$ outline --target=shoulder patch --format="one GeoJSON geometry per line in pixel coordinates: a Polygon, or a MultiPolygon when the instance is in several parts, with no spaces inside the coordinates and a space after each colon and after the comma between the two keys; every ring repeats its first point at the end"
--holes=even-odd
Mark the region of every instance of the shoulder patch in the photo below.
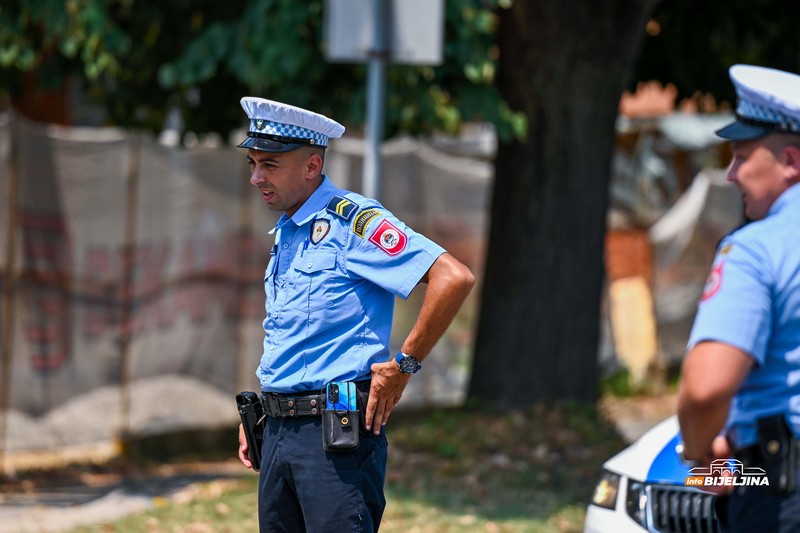
{"type": "Polygon", "coordinates": [[[700,300],[702,302],[707,300],[716,294],[722,285],[723,277],[723,270],[724,262],[718,262],[712,269],[706,281],[700,300]]]}
{"type": "Polygon", "coordinates": [[[392,256],[399,254],[406,246],[408,239],[405,233],[387,219],[384,219],[370,236],[369,241],[377,246],[388,254],[392,256]]]}
{"type": "Polygon", "coordinates": [[[357,210],[359,206],[353,202],[341,196],[333,196],[326,207],[327,211],[348,221],[353,214],[357,210]]]}
{"type": "Polygon", "coordinates": [[[362,210],[355,218],[353,224],[353,232],[361,238],[365,238],[365,232],[370,222],[382,213],[377,209],[372,208],[362,210]]]}

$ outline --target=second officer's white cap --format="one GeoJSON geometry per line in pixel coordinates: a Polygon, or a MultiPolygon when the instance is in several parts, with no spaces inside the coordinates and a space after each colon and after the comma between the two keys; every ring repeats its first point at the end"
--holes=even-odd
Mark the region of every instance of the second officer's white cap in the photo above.
{"type": "Polygon", "coordinates": [[[738,64],[731,67],[729,73],[737,94],[736,121],[717,131],[717,135],[726,139],[737,141],[752,140],[777,132],[800,134],[800,75],[765,67],[738,64]]]}

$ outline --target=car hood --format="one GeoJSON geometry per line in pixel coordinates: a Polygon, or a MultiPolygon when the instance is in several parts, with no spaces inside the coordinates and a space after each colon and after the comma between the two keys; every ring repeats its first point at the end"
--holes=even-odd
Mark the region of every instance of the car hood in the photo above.
{"type": "Polygon", "coordinates": [[[675,485],[683,485],[690,469],[679,460],[676,448],[681,439],[677,416],[673,415],[652,428],[634,443],[607,461],[604,466],[609,470],[636,480],[648,482],[675,485]]]}

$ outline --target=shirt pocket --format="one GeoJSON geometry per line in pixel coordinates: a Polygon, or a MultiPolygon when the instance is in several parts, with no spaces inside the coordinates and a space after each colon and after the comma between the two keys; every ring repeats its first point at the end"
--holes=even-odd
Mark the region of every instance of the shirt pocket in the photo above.
{"type": "Polygon", "coordinates": [[[293,264],[293,269],[296,277],[294,281],[295,292],[288,306],[296,309],[310,312],[320,310],[334,305],[336,299],[337,287],[341,284],[336,282],[339,276],[336,266],[337,255],[335,251],[307,253],[293,264]]]}

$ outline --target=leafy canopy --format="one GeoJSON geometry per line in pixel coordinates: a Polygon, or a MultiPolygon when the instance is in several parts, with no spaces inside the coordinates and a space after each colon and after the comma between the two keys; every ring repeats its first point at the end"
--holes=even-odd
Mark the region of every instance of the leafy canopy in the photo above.
{"type": "MultiPolygon", "coordinates": [[[[364,121],[366,66],[328,63],[322,53],[323,0],[296,1],[292,0],[170,0],[9,0],[0,5],[0,82],[13,97],[20,91],[23,74],[36,71],[39,88],[55,89],[69,79],[78,80],[88,95],[105,110],[108,122],[121,126],[160,130],[171,107],[180,109],[187,131],[227,133],[242,124],[243,116],[237,102],[243,95],[257,95],[320,111],[358,128],[364,121]]],[[[494,122],[503,138],[524,133],[525,122],[522,116],[509,110],[493,87],[497,56],[494,38],[497,20],[493,10],[508,0],[447,0],[444,61],[440,67],[391,65],[388,71],[386,118],[388,136],[403,131],[415,134],[435,130],[455,133],[464,121],[477,119],[494,122]]]]}

